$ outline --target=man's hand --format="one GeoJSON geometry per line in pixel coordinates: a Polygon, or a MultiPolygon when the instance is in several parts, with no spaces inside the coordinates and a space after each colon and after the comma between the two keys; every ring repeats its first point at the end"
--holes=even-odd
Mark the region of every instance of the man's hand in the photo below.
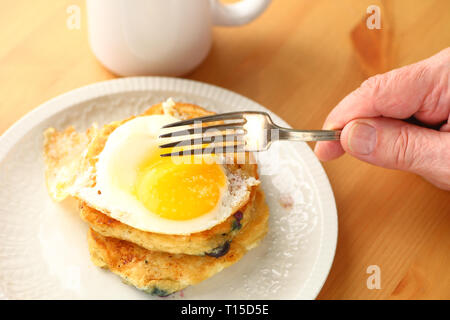
{"type": "Polygon", "coordinates": [[[346,152],[359,159],[382,167],[409,171],[420,175],[440,188],[450,190],[450,50],[449,47],[429,59],[370,78],[363,83],[360,88],[346,96],[331,112],[325,121],[324,129],[343,129],[340,142],[318,142],[314,151],[322,161],[332,160],[346,152]],[[440,126],[439,130],[429,129],[402,121],[413,116],[425,125],[440,126]]]}

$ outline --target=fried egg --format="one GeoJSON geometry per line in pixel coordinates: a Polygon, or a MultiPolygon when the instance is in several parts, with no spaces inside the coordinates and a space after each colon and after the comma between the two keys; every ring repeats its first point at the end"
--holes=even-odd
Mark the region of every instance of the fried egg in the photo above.
{"type": "Polygon", "coordinates": [[[95,187],[79,187],[75,184],[72,194],[88,203],[92,207],[121,222],[140,230],[158,233],[184,235],[207,230],[222,222],[235,212],[237,206],[248,196],[250,187],[259,183],[254,177],[245,178],[237,171],[230,170],[212,155],[186,161],[168,157],[160,157],[161,151],[158,138],[164,131],[163,126],[179,120],[172,116],[165,114],[138,117],[128,121],[118,127],[110,134],[103,149],[99,155],[95,167],[95,187]]]}

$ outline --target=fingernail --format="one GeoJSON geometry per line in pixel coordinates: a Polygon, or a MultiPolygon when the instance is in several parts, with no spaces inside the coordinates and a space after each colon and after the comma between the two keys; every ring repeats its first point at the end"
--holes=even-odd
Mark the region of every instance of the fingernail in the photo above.
{"type": "Polygon", "coordinates": [[[376,136],[376,129],[370,125],[365,123],[355,123],[352,127],[349,134],[348,141],[348,145],[350,150],[354,153],[363,155],[367,155],[373,152],[374,148],[375,149],[377,137],[376,136]]]}

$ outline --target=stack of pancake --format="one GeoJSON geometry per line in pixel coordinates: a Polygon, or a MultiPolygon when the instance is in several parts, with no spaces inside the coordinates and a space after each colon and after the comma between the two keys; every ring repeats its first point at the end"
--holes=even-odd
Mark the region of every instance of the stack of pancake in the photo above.
{"type": "MultiPolygon", "coordinates": [[[[206,230],[187,234],[168,234],[145,231],[127,224],[112,217],[107,210],[91,206],[78,196],[80,216],[89,225],[88,240],[91,259],[95,265],[107,269],[120,276],[124,282],[153,295],[165,296],[202,281],[212,276],[241,259],[246,252],[257,245],[267,232],[268,224],[268,210],[260,186],[256,183],[249,186],[244,199],[233,207],[233,212],[227,219],[206,230]]],[[[46,129],[45,136],[44,155],[47,167],[46,176],[48,190],[53,199],[60,201],[69,196],[73,196],[72,190],[77,183],[78,178],[90,167],[94,167],[98,156],[102,151],[109,136],[116,128],[136,117],[125,120],[111,123],[100,128],[94,126],[83,133],[78,133],[72,127],[60,132],[52,128],[46,129]]],[[[153,106],[140,116],[163,114],[169,112],[180,120],[213,114],[198,106],[182,103],[172,104],[170,112],[164,108],[164,104],[160,103],[153,106]]],[[[244,179],[252,178],[258,182],[257,165],[250,163],[240,164],[226,164],[228,170],[239,173],[244,179]]]]}

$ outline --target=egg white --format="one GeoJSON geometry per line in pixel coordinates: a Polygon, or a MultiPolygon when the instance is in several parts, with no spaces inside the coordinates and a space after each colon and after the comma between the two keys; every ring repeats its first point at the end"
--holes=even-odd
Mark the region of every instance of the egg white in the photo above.
{"type": "Polygon", "coordinates": [[[214,209],[204,215],[188,220],[172,220],[164,218],[149,210],[129,191],[136,182],[139,165],[153,152],[158,152],[158,137],[162,132],[162,126],[179,120],[169,115],[150,115],[136,118],[125,123],[113,131],[108,138],[103,150],[99,155],[96,167],[96,186],[92,188],[82,188],[76,191],[76,196],[84,201],[90,206],[125,224],[144,231],[166,234],[175,234],[184,235],[203,231],[211,228],[227,219],[233,212],[233,207],[249,194],[249,187],[258,183],[254,178],[245,179],[221,166],[227,178],[227,183],[220,191],[220,199],[214,209]]]}

